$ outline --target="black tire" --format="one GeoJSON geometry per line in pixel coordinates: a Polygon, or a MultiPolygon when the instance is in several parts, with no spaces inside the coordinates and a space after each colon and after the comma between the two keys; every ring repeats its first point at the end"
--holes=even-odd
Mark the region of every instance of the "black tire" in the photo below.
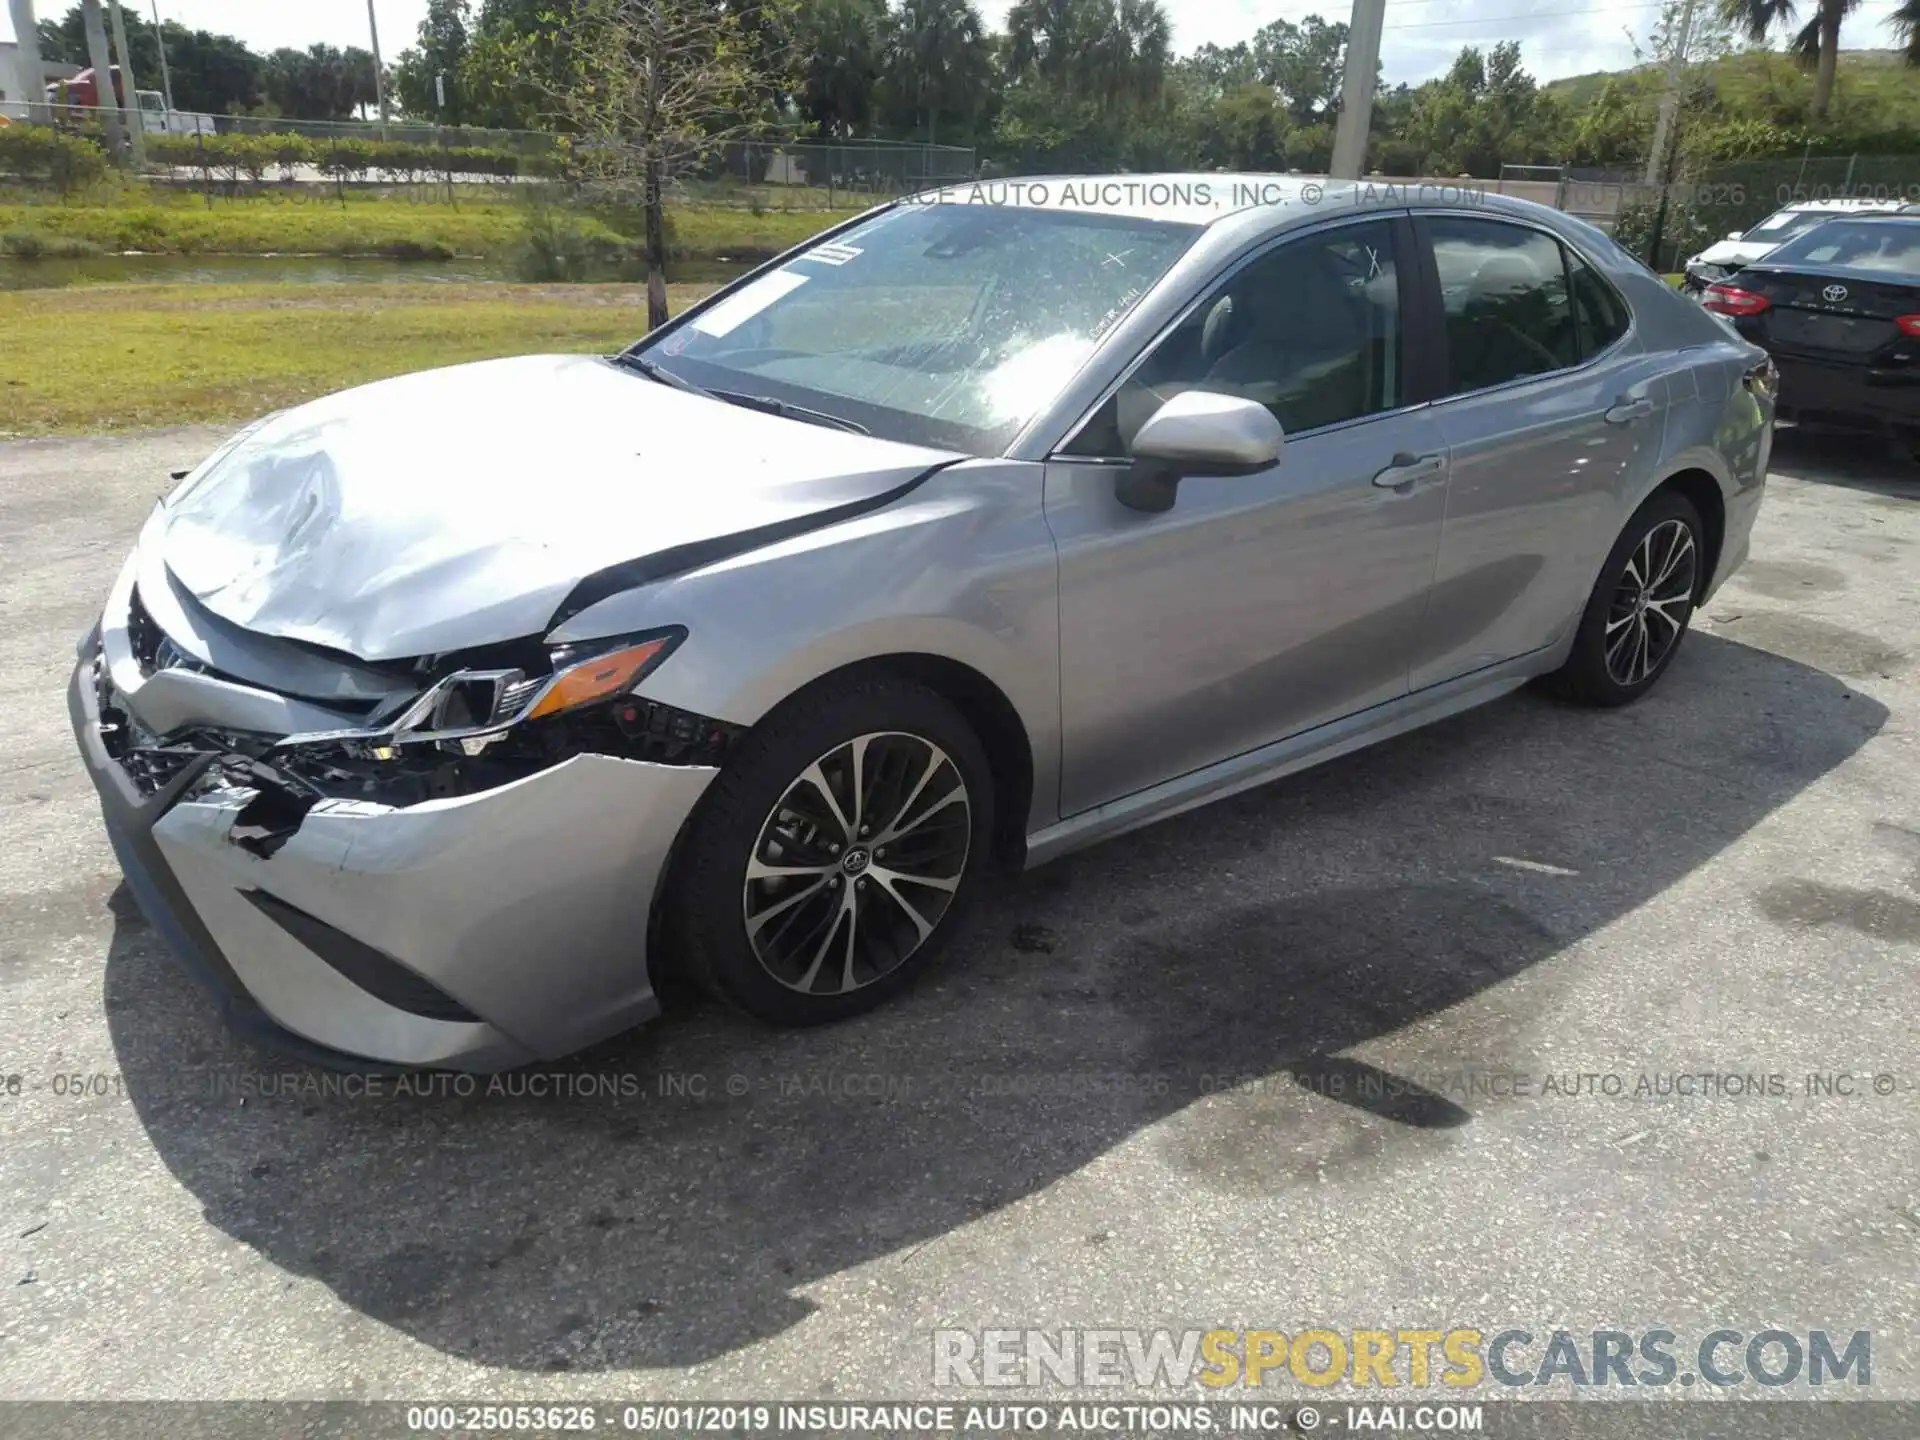
{"type": "Polygon", "coordinates": [[[1607,558],[1583,613],[1569,659],[1548,681],[1549,688],[1564,699],[1591,707],[1618,707],[1639,699],[1657,683],[1681,648],[1702,582],[1707,557],[1705,528],[1693,503],[1675,490],[1658,491],[1631,518],[1607,558]],[[1651,560],[1656,571],[1674,556],[1663,547],[1676,524],[1683,526],[1692,559],[1675,561],[1687,574],[1684,584],[1677,572],[1655,577],[1661,583],[1638,587],[1647,598],[1659,597],[1657,605],[1631,599],[1634,577],[1651,560]],[[1634,647],[1644,635],[1649,647],[1622,655],[1620,645],[1634,647]]]}
{"type": "Polygon", "coordinates": [[[665,895],[667,962],[718,999],[776,1026],[805,1026],[843,1019],[875,1008],[926,972],[962,922],[988,864],[994,821],[992,777],[982,746],[959,712],[938,693],[911,681],[876,676],[811,690],[789,701],[756,726],[703,798],[679,850],[665,895]],[[863,762],[862,807],[885,832],[884,811],[910,792],[917,769],[926,769],[921,793],[902,803],[895,828],[903,831],[894,858],[868,847],[857,838],[835,842],[838,812],[853,810],[848,787],[856,745],[863,762]],[[804,874],[749,879],[749,864],[808,869],[804,874]],[[832,793],[826,806],[808,773],[816,765],[832,793]],[[805,971],[816,938],[832,952],[805,971]],[[829,910],[844,904],[854,910],[854,922],[829,910]],[[932,918],[931,931],[920,938],[919,922],[932,918]],[[816,869],[828,889],[812,891],[816,869]],[[953,801],[949,781],[962,788],[962,800],[953,801]],[[898,853],[919,847],[910,863],[898,853]],[[852,975],[856,988],[835,988],[852,975]],[[750,936],[749,915],[762,918],[750,936]]]}

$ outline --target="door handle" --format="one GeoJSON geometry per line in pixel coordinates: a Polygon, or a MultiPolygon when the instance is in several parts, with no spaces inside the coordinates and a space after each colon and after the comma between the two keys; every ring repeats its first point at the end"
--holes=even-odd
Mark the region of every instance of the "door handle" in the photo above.
{"type": "Polygon", "coordinates": [[[1622,398],[1604,414],[1607,422],[1618,425],[1629,424],[1649,416],[1653,413],[1655,407],[1652,398],[1642,396],[1630,398],[1622,398]]]}
{"type": "Polygon", "coordinates": [[[1391,464],[1376,474],[1372,482],[1375,487],[1392,489],[1401,494],[1409,493],[1423,483],[1443,477],[1446,469],[1446,457],[1439,453],[1417,457],[1405,451],[1393,456],[1391,464]]]}

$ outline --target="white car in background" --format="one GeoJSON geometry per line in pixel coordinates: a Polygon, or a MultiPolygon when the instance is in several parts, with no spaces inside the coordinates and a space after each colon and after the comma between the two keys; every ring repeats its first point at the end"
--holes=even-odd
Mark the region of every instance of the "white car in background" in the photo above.
{"type": "Polygon", "coordinates": [[[1795,202],[1779,209],[1745,232],[1736,231],[1686,261],[1684,289],[1694,296],[1763,257],[1779,245],[1818,224],[1841,215],[1899,211],[1904,207],[1902,198],[1835,198],[1795,202]]]}

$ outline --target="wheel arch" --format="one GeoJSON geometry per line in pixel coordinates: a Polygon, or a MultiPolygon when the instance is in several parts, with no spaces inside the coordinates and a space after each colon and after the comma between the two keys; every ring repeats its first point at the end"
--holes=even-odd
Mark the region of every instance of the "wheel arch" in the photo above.
{"type": "Polygon", "coordinates": [[[1688,500],[1699,514],[1705,527],[1703,564],[1699,566],[1695,597],[1696,604],[1708,595],[1719,568],[1727,531],[1727,509],[1725,492],[1721,483],[1711,471],[1699,466],[1690,466],[1670,473],[1644,497],[1635,508],[1635,513],[1656,495],[1668,492],[1678,493],[1688,500]]]}
{"type": "Polygon", "coordinates": [[[819,674],[773,706],[758,724],[775,720],[781,711],[823,688],[863,678],[890,677],[920,683],[952,704],[980,740],[992,773],[995,806],[994,851],[996,860],[1015,868],[1023,864],[1035,787],[1035,751],[1028,727],[1006,692],[982,671],[950,656],[920,651],[902,651],[865,657],[819,674]]]}

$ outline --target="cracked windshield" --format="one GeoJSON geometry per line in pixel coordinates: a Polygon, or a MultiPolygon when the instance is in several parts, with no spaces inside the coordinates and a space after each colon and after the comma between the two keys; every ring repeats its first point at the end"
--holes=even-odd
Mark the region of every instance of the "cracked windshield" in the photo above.
{"type": "Polygon", "coordinates": [[[752,394],[815,410],[888,439],[996,455],[1081,368],[1101,338],[1159,281],[1200,232],[1194,226],[1109,215],[1005,207],[923,206],[894,209],[809,251],[675,328],[644,353],[680,377],[714,391],[752,394]]]}

